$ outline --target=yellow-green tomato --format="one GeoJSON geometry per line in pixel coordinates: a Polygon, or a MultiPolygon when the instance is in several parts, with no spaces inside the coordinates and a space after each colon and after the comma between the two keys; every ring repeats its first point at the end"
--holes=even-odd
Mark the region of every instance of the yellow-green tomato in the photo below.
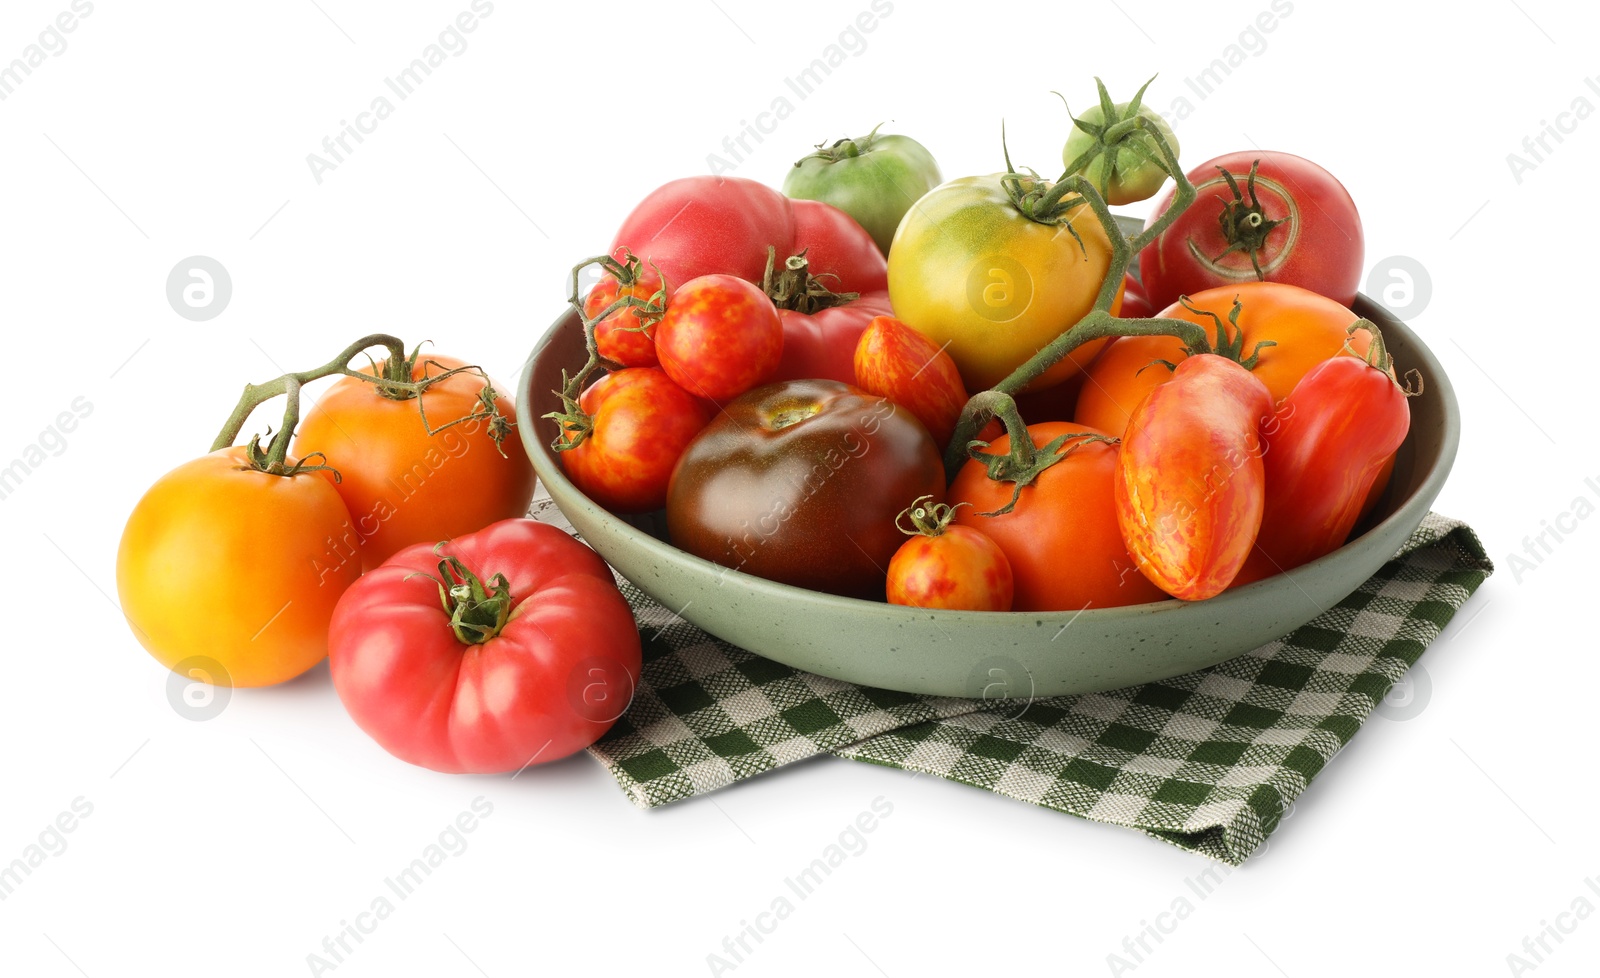
{"type": "MultiPolygon", "coordinates": [[[[1146,132],[1134,131],[1107,143],[1105,150],[1080,171],[1102,194],[1109,204],[1122,205],[1149,199],[1158,191],[1168,175],[1155,161],[1162,158],[1155,140],[1146,132]]],[[[1173,131],[1155,110],[1143,104],[1136,112],[1129,112],[1130,103],[1116,104],[1112,124],[1139,116],[1144,117],[1163,137],[1176,157],[1179,151],[1179,143],[1173,131]]],[[[1102,138],[1075,124],[1063,147],[1063,165],[1070,166],[1086,151],[1102,138]]],[[[1107,126],[1102,107],[1096,103],[1078,115],[1076,120],[1102,133],[1107,126]]]]}
{"type": "MultiPolygon", "coordinates": [[[[1111,265],[1111,241],[1089,206],[1079,204],[1067,217],[1078,238],[1062,223],[1039,223],[1017,209],[999,173],[951,180],[924,196],[899,225],[887,262],[891,302],[899,319],[948,350],[970,392],[991,388],[1089,312],[1111,265]]],[[[1083,345],[1029,385],[1029,390],[1053,386],[1080,372],[1105,343],[1103,339],[1083,345]]]]}

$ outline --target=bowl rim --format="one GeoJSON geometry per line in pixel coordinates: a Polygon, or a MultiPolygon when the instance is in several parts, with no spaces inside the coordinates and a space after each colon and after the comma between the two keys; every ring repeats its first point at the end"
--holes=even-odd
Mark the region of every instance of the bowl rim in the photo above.
{"type": "Polygon", "coordinates": [[[1432,379],[1427,393],[1441,398],[1443,427],[1438,455],[1413,492],[1396,503],[1388,516],[1328,554],[1300,566],[1195,603],[1174,598],[1118,607],[1005,612],[929,609],[819,592],[762,578],[692,555],[627,522],[593,501],[566,477],[552,449],[534,433],[543,419],[532,417],[532,370],[537,359],[571,323],[577,312],[568,308],[544,331],[525,361],[518,381],[516,408],[519,435],[547,492],[553,484],[562,491],[549,494],[570,521],[560,498],[575,498],[614,533],[626,533],[655,557],[686,563],[700,573],[729,576],[747,591],[774,598],[803,599],[820,611],[857,614],[866,609],[911,623],[931,615],[946,621],[996,622],[1034,620],[1043,615],[1089,616],[1086,623],[1133,620],[1201,605],[1227,613],[1235,604],[1250,605],[1254,594],[1281,581],[1317,573],[1318,568],[1338,560],[1345,550],[1371,534],[1390,529],[1392,524],[1416,517],[1409,512],[1412,499],[1435,499],[1451,469],[1459,447],[1460,429],[1459,404],[1447,373],[1428,345],[1406,324],[1371,297],[1358,293],[1352,308],[1355,315],[1375,322],[1386,334],[1396,326],[1406,334],[1409,353],[1432,379]]]}

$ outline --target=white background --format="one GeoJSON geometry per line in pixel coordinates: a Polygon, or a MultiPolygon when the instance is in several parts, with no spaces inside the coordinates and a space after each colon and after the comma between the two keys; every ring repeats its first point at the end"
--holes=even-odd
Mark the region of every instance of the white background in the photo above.
{"type": "MultiPolygon", "coordinates": [[[[1514,575],[1508,557],[1600,485],[1592,416],[1594,175],[1600,120],[1586,119],[1519,181],[1505,157],[1589,90],[1595,15],[1546,0],[1420,5],[1300,0],[1221,86],[1201,100],[1185,85],[1268,9],[1256,0],[1158,4],[1129,0],[964,9],[898,0],[860,50],[802,102],[783,85],[865,10],[867,1],[496,4],[454,56],[319,185],[305,158],[373,99],[469,2],[100,3],[0,107],[0,317],[10,352],[0,462],[19,456],[80,395],[94,411],[0,508],[12,555],[0,565],[7,631],[0,709],[0,863],[11,861],[80,796],[94,811],[0,907],[0,955],[15,975],[294,975],[479,795],[494,809],[454,856],[337,966],[337,975],[707,974],[715,952],[878,795],[894,808],[857,854],[737,967],[737,974],[889,975],[1014,970],[1040,974],[1111,974],[1106,956],[1185,895],[1196,907],[1136,968],[1137,975],[1503,974],[1524,939],[1570,908],[1600,864],[1592,829],[1593,592],[1600,520],[1584,521],[1537,566],[1514,575]],[[560,305],[564,269],[605,247],[624,212],[658,183],[708,170],[707,154],[786,93],[795,111],[736,172],[773,183],[811,144],[889,124],[924,141],[951,176],[999,169],[1002,117],[1016,162],[1054,173],[1067,118],[1052,88],[1087,106],[1097,73],[1123,98],[1155,71],[1154,105],[1188,95],[1194,111],[1177,125],[1186,164],[1257,146],[1305,154],[1339,175],[1361,206],[1369,261],[1410,255],[1431,274],[1431,302],[1411,319],[1455,380],[1465,419],[1460,458],[1436,508],[1476,526],[1501,568],[1427,654],[1404,722],[1375,717],[1309,789],[1265,850],[1201,901],[1184,884],[1212,864],[1149,839],[929,778],[824,758],[654,813],[637,812],[586,755],[506,778],[437,776],[390,759],[346,719],[322,667],[283,688],[238,692],[216,720],[189,722],[167,703],[167,673],[136,645],[114,603],[114,553],[126,512],[157,475],[205,450],[244,382],[323,361],[351,337],[383,329],[486,365],[508,384],[560,305]],[[217,258],[233,276],[232,303],[209,323],[180,319],[163,294],[168,271],[190,254],[217,258]]],[[[21,54],[69,0],[8,0],[0,14],[0,64],[21,54]]],[[[1573,918],[1537,975],[1591,975],[1600,959],[1600,920],[1573,918]]]]}

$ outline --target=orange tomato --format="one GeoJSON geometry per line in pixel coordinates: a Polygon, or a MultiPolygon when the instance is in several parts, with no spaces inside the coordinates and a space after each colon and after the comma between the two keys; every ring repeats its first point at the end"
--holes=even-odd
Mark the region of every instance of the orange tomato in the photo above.
{"type": "Polygon", "coordinates": [[[933,536],[919,534],[908,539],[894,555],[888,566],[887,599],[890,604],[942,609],[986,611],[1010,611],[1014,601],[1014,579],[1008,560],[1002,550],[981,532],[968,526],[954,525],[933,536]]]}
{"type": "MultiPolygon", "coordinates": [[[[370,570],[407,545],[438,542],[471,532],[498,520],[525,515],[534,487],[534,473],[514,430],[496,448],[485,419],[443,427],[480,409],[479,394],[486,382],[476,370],[456,374],[429,387],[420,399],[396,400],[383,396],[375,384],[347,376],[322,395],[300,424],[292,450],[301,457],[320,451],[341,477],[336,487],[353,519],[362,567],[370,570]]],[[[465,366],[463,360],[423,354],[412,371],[413,381],[465,366]]],[[[515,417],[514,404],[495,383],[497,409],[509,420],[515,417]]]]}
{"type": "Polygon", "coordinates": [[[340,543],[353,535],[348,512],[325,472],[305,472],[290,476],[271,475],[248,468],[244,447],[233,447],[191,460],[159,479],[137,503],[125,526],[117,557],[117,584],[122,610],[140,643],[164,666],[217,685],[256,686],[276,684],[300,675],[326,657],[328,626],[337,600],[360,573],[359,561],[340,543]]]}
{"type": "MultiPolygon", "coordinates": [[[[1015,586],[1014,611],[1074,610],[1120,606],[1161,600],[1168,597],[1139,572],[1120,535],[1113,499],[1113,480],[1118,452],[1116,446],[1098,442],[1081,442],[1067,457],[1044,470],[1030,486],[1023,488],[1013,511],[994,517],[980,515],[1001,508],[1012,498],[1014,483],[992,481],[979,461],[968,461],[949,488],[948,503],[967,502],[956,513],[956,524],[974,527],[997,543],[1011,565],[1015,586]]],[[[1101,433],[1077,424],[1046,422],[1027,427],[1034,444],[1042,447],[1060,435],[1074,432],[1101,433]]],[[[1002,434],[987,451],[1001,453],[1009,451],[1010,437],[1002,434]]]]}
{"type": "MultiPolygon", "coordinates": [[[[1215,344],[1216,322],[1204,312],[1215,313],[1226,324],[1236,296],[1242,304],[1238,324],[1243,333],[1243,355],[1247,358],[1259,342],[1270,341],[1277,345],[1263,348],[1253,374],[1266,386],[1274,404],[1286,397],[1307,371],[1320,362],[1340,354],[1348,340],[1357,354],[1364,355],[1371,340],[1364,331],[1351,338],[1345,330],[1360,317],[1338,302],[1296,286],[1271,282],[1246,282],[1239,285],[1208,289],[1189,298],[1197,313],[1175,303],[1158,315],[1201,324],[1215,344]]],[[[1132,412],[1151,390],[1171,379],[1172,371],[1156,361],[1163,360],[1176,364],[1184,358],[1182,342],[1173,336],[1121,337],[1112,341],[1090,367],[1079,395],[1074,418],[1079,423],[1121,435],[1132,412]]]]}

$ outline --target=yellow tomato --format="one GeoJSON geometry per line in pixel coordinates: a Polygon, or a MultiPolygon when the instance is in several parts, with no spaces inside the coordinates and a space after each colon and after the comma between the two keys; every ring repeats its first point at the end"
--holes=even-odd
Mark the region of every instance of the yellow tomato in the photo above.
{"type": "Polygon", "coordinates": [[[246,687],[276,684],[298,676],[327,656],[327,629],[336,601],[362,571],[357,537],[344,504],[325,473],[314,470],[283,477],[250,469],[243,446],[217,451],[183,464],[158,480],[137,503],[124,529],[117,560],[117,585],[123,612],[139,642],[163,665],[216,684],[246,687]]]}
{"type": "MultiPolygon", "coordinates": [[[[995,385],[1090,311],[1111,263],[1111,244],[1097,217],[1087,205],[1079,205],[1068,217],[1076,239],[1064,223],[1041,223],[1028,217],[1013,202],[999,174],[954,179],[929,192],[911,208],[897,230],[888,259],[889,294],[897,317],[948,350],[969,390],[980,391],[995,385]]],[[[1080,347],[1030,385],[1030,390],[1053,386],[1083,370],[1104,343],[1103,339],[1080,347]]]]}

